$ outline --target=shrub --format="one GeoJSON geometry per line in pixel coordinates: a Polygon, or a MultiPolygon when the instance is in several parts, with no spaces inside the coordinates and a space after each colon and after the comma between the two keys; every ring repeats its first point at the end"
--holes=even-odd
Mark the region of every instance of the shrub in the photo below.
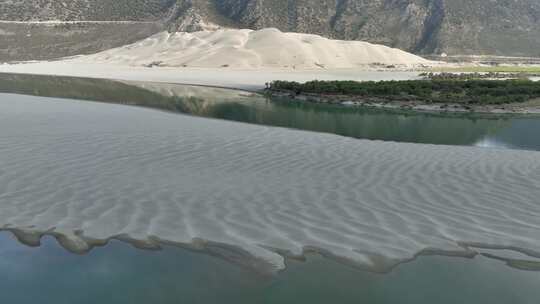
{"type": "Polygon", "coordinates": [[[423,80],[367,82],[343,81],[312,81],[303,83],[284,81],[275,81],[270,84],[268,89],[275,91],[288,91],[297,94],[318,94],[375,97],[391,99],[415,99],[426,102],[453,103],[478,104],[498,104],[518,102],[523,102],[535,98],[540,98],[540,82],[535,82],[528,80],[470,80],[438,79],[436,80],[423,80]]]}

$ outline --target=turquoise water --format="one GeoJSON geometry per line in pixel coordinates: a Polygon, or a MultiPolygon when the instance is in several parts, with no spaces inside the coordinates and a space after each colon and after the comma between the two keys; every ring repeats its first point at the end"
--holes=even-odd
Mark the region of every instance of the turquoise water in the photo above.
{"type": "Polygon", "coordinates": [[[259,95],[247,94],[238,91],[151,83],[128,83],[91,79],[0,74],[0,92],[27,94],[41,96],[72,98],[142,106],[207,117],[238,121],[249,123],[331,133],[357,138],[391,141],[474,146],[535,150],[540,150],[540,116],[477,114],[457,114],[421,113],[408,111],[356,108],[332,105],[304,103],[284,100],[269,100],[259,95]]]}
{"type": "Polygon", "coordinates": [[[537,304],[540,297],[540,272],[522,271],[505,266],[503,262],[483,257],[473,259],[427,256],[400,266],[391,273],[383,275],[360,271],[314,256],[310,257],[307,262],[289,261],[288,269],[274,276],[262,276],[214,257],[169,246],[160,251],[148,251],[136,249],[125,243],[113,241],[105,247],[96,249],[84,256],[74,255],[59,247],[53,238],[45,237],[40,248],[30,248],[19,244],[6,233],[0,233],[0,299],[2,303],[53,303],[57,304],[80,303],[288,303],[389,303],[412,304],[435,303],[444,304],[467,303],[494,303],[537,304]]]}
{"type": "Polygon", "coordinates": [[[540,140],[537,133],[540,128],[540,117],[512,116],[497,116],[482,114],[450,114],[416,113],[404,111],[362,108],[353,108],[320,104],[311,104],[282,101],[261,101],[252,104],[240,103],[224,103],[211,114],[206,116],[265,125],[277,126],[331,133],[356,138],[391,141],[438,144],[459,145],[536,150],[540,150],[540,140]]]}
{"type": "MultiPolygon", "coordinates": [[[[61,248],[52,237],[44,237],[41,247],[31,248],[20,244],[7,233],[0,233],[0,303],[255,303],[442,303],[493,303],[536,304],[540,298],[540,271],[540,262],[519,257],[505,258],[504,252],[493,255],[480,255],[473,259],[438,256],[423,256],[414,261],[400,265],[389,274],[378,274],[362,271],[316,256],[310,256],[306,262],[287,260],[287,269],[275,275],[262,275],[219,258],[174,247],[167,247],[159,251],[144,251],[116,240],[85,255],[75,255],[61,248]]],[[[240,92],[218,89],[50,77],[0,75],[0,92],[62,97],[143,106],[207,117],[330,133],[357,138],[424,143],[478,146],[497,148],[540,150],[540,118],[532,116],[501,116],[470,114],[434,114],[309,104],[272,100],[240,92]]]]}

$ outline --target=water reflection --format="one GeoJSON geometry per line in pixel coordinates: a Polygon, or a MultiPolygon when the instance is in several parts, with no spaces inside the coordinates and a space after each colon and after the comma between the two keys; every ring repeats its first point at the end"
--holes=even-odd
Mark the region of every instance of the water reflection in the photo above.
{"type": "Polygon", "coordinates": [[[233,90],[165,84],[130,82],[118,82],[104,80],[43,76],[0,74],[0,92],[26,94],[53,97],[62,97],[143,106],[201,116],[258,124],[332,133],[350,137],[380,140],[438,144],[464,145],[495,148],[507,148],[540,150],[540,137],[536,134],[540,127],[540,116],[530,116],[481,114],[452,114],[418,113],[408,111],[356,108],[319,104],[300,103],[287,100],[269,100],[260,95],[233,90]]]}
{"type": "Polygon", "coordinates": [[[288,269],[275,276],[261,276],[216,258],[169,246],[160,251],[133,250],[129,245],[116,241],[82,256],[72,254],[59,247],[53,238],[45,237],[40,248],[31,248],[18,244],[8,233],[0,233],[0,297],[3,303],[96,303],[251,303],[387,303],[391,304],[456,303],[496,303],[535,304],[540,296],[540,273],[519,270],[505,266],[506,262],[481,256],[471,259],[429,256],[400,266],[390,274],[382,275],[359,271],[316,256],[311,256],[307,262],[289,261],[288,269]]]}
{"type": "MultiPolygon", "coordinates": [[[[40,248],[34,249],[19,245],[9,234],[1,233],[0,238],[0,303],[199,303],[443,303],[495,303],[534,304],[540,297],[540,275],[537,261],[505,257],[497,253],[486,252],[474,259],[453,258],[433,256],[422,257],[413,262],[401,265],[389,274],[381,275],[356,270],[313,255],[304,263],[292,260],[288,261],[288,268],[276,276],[261,276],[218,258],[172,247],[159,251],[134,250],[127,244],[115,241],[102,248],[98,248],[83,256],[73,255],[58,246],[53,238],[45,237],[40,248]]],[[[83,99],[143,106],[216,118],[334,133],[352,137],[415,142],[456,144],[511,148],[540,149],[540,142],[535,130],[539,130],[540,122],[537,118],[499,117],[476,115],[442,115],[350,108],[267,100],[259,96],[230,90],[137,83],[125,83],[99,80],[10,75],[0,75],[0,92],[83,99]]]]}

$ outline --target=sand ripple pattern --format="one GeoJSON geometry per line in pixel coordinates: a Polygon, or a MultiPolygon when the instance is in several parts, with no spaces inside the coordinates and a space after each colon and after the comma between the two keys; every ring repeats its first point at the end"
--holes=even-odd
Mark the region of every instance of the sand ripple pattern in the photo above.
{"type": "Polygon", "coordinates": [[[329,135],[198,118],[124,106],[0,94],[0,228],[59,233],[84,250],[85,240],[101,240],[120,235],[141,241],[156,239],[188,244],[201,240],[234,246],[279,268],[284,267],[283,253],[301,255],[308,250],[315,250],[340,260],[370,267],[406,260],[423,251],[465,252],[464,244],[480,244],[527,249],[529,254],[540,255],[540,153],[536,152],[441,146],[358,140],[329,135]]]}

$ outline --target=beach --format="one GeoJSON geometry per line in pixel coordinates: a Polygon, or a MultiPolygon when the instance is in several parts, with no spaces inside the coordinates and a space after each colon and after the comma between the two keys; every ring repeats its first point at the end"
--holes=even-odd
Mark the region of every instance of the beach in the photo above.
{"type": "Polygon", "coordinates": [[[0,65],[0,73],[14,73],[82,77],[132,81],[140,81],[198,85],[231,88],[253,91],[258,91],[265,88],[265,84],[274,80],[285,80],[303,82],[316,79],[321,80],[374,80],[397,80],[418,79],[418,73],[409,71],[374,71],[354,69],[315,69],[307,70],[273,69],[269,68],[259,69],[202,68],[139,67],[122,65],[114,65],[102,63],[85,63],[65,61],[53,61],[49,62],[39,62],[19,64],[8,64],[0,65]]]}

